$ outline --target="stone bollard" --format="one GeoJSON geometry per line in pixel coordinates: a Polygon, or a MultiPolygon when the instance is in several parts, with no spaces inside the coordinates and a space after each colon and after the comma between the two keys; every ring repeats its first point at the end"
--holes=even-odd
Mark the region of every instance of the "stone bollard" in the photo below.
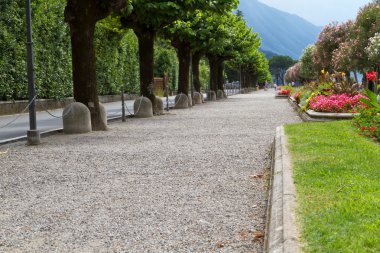
{"type": "Polygon", "coordinates": [[[157,97],[155,97],[155,101],[153,111],[154,115],[158,115],[157,116],[165,114],[164,113],[164,104],[161,98],[157,97]]]}
{"type": "Polygon", "coordinates": [[[141,97],[137,99],[136,99],[134,103],[134,116],[137,118],[146,118],[153,117],[153,109],[152,104],[149,98],[145,97],[141,97]]]}
{"type": "Polygon", "coordinates": [[[90,111],[84,104],[77,102],[76,102],[69,104],[64,110],[62,116],[63,114],[63,132],[66,134],[72,134],[87,133],[92,131],[91,124],[91,118],[90,111]]]}
{"type": "Polygon", "coordinates": [[[197,104],[202,104],[203,100],[202,102],[202,94],[198,92],[194,92],[194,103],[197,104]]]}
{"type": "Polygon", "coordinates": [[[209,91],[207,98],[208,98],[208,101],[216,101],[216,93],[213,91],[209,91]]]}
{"type": "Polygon", "coordinates": [[[100,116],[102,121],[107,127],[107,121],[108,123],[107,116],[107,111],[104,105],[100,103],[99,102],[100,116]]]}
{"type": "Polygon", "coordinates": [[[217,90],[217,99],[223,99],[224,97],[224,91],[222,90],[217,90]]]}
{"type": "Polygon", "coordinates": [[[189,94],[188,97],[188,107],[192,107],[193,106],[193,102],[191,94],[189,94]]]}
{"type": "Polygon", "coordinates": [[[178,94],[175,98],[175,107],[173,108],[178,109],[185,109],[189,107],[189,100],[187,96],[185,94],[181,93],[182,94],[178,94]]]}

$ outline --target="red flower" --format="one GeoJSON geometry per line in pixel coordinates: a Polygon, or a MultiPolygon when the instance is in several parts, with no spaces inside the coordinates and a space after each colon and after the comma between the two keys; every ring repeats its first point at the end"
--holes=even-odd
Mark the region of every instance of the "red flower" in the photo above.
{"type": "Polygon", "coordinates": [[[377,74],[376,71],[374,71],[366,73],[366,79],[369,81],[376,81],[377,74]]]}
{"type": "Polygon", "coordinates": [[[281,90],[277,93],[280,95],[290,95],[291,91],[292,90],[281,90]]]}
{"type": "Polygon", "coordinates": [[[361,129],[361,131],[365,131],[367,128],[364,126],[362,126],[361,129]]]}
{"type": "Polygon", "coordinates": [[[367,129],[371,132],[375,132],[377,128],[375,127],[377,126],[372,126],[367,129]]]}

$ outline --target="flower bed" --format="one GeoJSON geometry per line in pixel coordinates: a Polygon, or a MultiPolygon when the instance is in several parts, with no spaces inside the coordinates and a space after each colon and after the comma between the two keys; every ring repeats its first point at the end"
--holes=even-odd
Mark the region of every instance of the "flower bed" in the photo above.
{"type": "Polygon", "coordinates": [[[289,96],[291,92],[291,90],[284,90],[282,89],[277,92],[278,95],[284,95],[289,96]]]}
{"type": "Polygon", "coordinates": [[[318,112],[325,112],[342,113],[355,112],[355,108],[364,104],[358,99],[366,97],[360,94],[353,96],[346,94],[340,94],[338,95],[332,95],[326,96],[320,95],[315,97],[310,100],[309,107],[312,110],[318,112]]]}

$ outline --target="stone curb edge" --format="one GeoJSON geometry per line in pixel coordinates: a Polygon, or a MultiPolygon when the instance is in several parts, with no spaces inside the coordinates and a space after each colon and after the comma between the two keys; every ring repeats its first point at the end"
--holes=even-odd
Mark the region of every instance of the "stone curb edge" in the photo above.
{"type": "MultiPolygon", "coordinates": [[[[17,137],[4,140],[0,141],[0,145],[2,145],[16,142],[21,141],[25,141],[27,140],[27,136],[25,135],[23,136],[17,137]]],[[[63,133],[63,128],[57,128],[59,129],[55,129],[46,131],[40,133],[40,136],[41,138],[49,136],[60,133],[63,133]]],[[[119,120],[123,117],[119,116],[115,116],[117,117],[108,118],[107,121],[108,123],[113,122],[119,120]]],[[[127,118],[130,117],[128,114],[127,118]]]]}
{"type": "Polygon", "coordinates": [[[276,128],[276,135],[273,146],[273,152],[271,169],[270,190],[268,201],[265,239],[264,252],[269,253],[302,253],[295,213],[296,201],[296,194],[295,187],[292,176],[291,159],[287,148],[288,143],[283,126],[276,128]]]}

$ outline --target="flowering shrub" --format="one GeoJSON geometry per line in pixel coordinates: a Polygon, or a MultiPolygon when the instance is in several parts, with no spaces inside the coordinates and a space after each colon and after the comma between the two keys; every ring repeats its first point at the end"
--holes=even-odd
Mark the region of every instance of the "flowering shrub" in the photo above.
{"type": "Polygon", "coordinates": [[[375,33],[375,35],[373,37],[369,38],[369,43],[365,50],[368,54],[369,58],[373,63],[377,63],[377,61],[380,56],[380,33],[375,33]]]}
{"type": "Polygon", "coordinates": [[[354,117],[353,122],[354,125],[359,133],[365,136],[369,137],[374,138],[378,141],[380,141],[380,112],[374,108],[367,108],[363,107],[358,111],[361,113],[354,117]]]}
{"type": "Polygon", "coordinates": [[[286,85],[284,86],[279,86],[278,89],[277,94],[280,95],[285,95],[289,96],[290,95],[292,90],[292,86],[286,85]]]}
{"type": "Polygon", "coordinates": [[[292,96],[298,105],[300,103],[301,99],[302,92],[300,91],[296,91],[298,92],[295,92],[292,96]]]}
{"type": "Polygon", "coordinates": [[[348,94],[341,94],[339,95],[332,95],[326,96],[320,95],[315,97],[310,100],[309,107],[311,109],[318,112],[330,112],[339,113],[352,112],[356,109],[355,108],[361,105],[363,105],[361,101],[360,103],[360,98],[364,98],[366,97],[360,94],[355,96],[351,96],[348,94]]]}
{"type": "Polygon", "coordinates": [[[376,81],[377,77],[376,79],[376,71],[374,71],[366,73],[366,79],[369,81],[376,81]]]}

